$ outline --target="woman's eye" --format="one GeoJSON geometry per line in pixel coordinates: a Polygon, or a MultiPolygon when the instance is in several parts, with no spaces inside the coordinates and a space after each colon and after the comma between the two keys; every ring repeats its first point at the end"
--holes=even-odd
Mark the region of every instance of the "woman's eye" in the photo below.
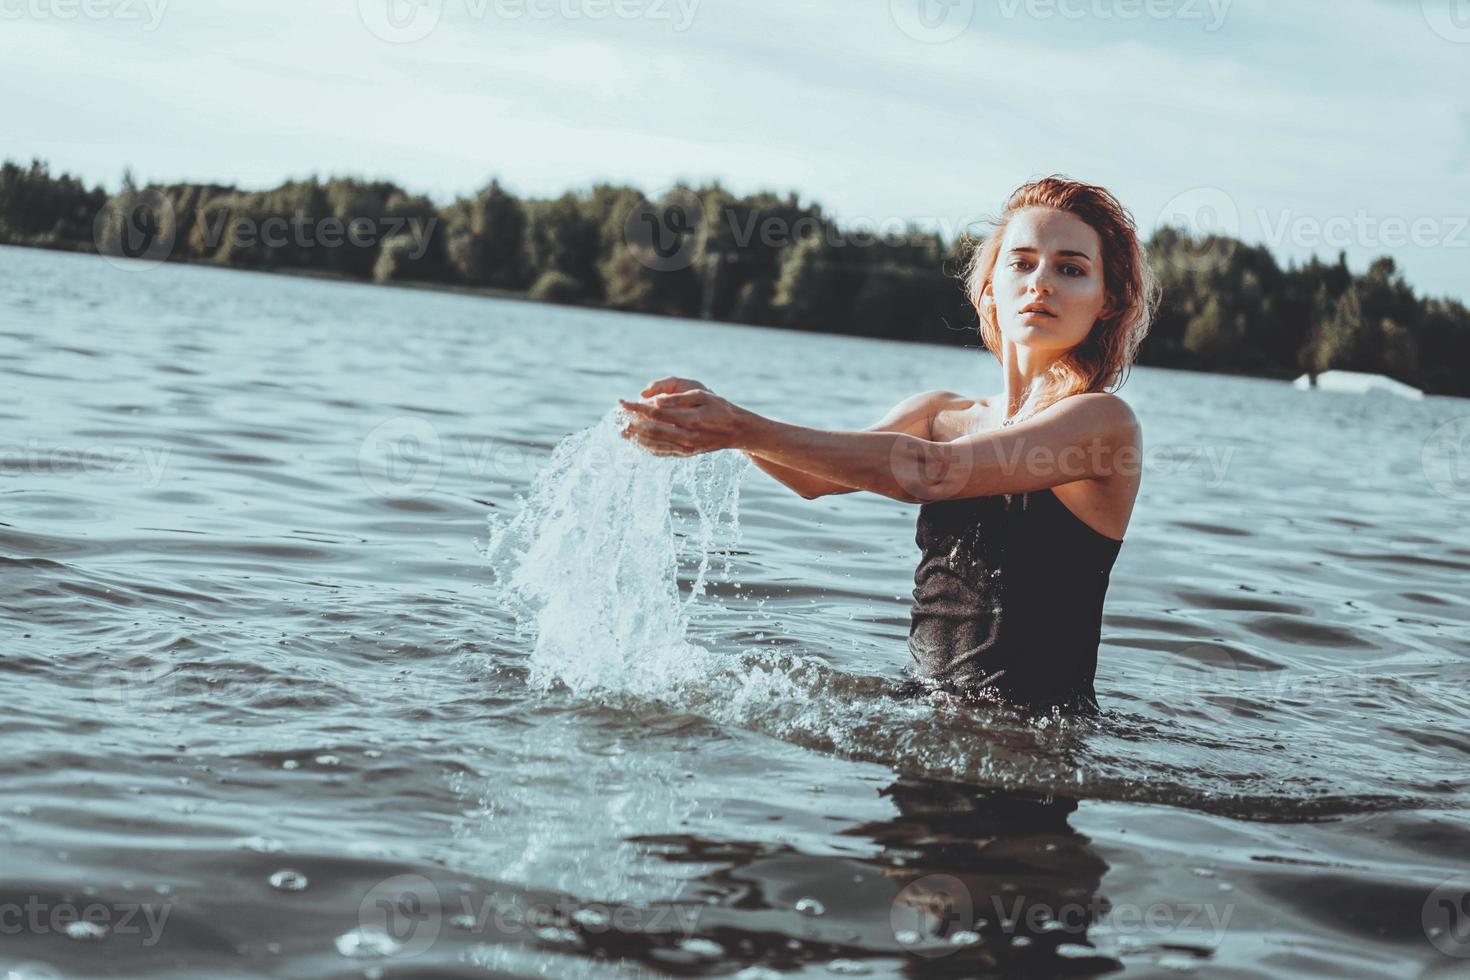
{"type": "MultiPolygon", "coordinates": [[[[1078,277],[1085,277],[1088,270],[1075,264],[1064,267],[1063,271],[1069,274],[1078,277]]],[[[1032,264],[1028,260],[1021,258],[1017,258],[1010,261],[1009,267],[1020,269],[1024,267],[1028,267],[1032,264]]]]}

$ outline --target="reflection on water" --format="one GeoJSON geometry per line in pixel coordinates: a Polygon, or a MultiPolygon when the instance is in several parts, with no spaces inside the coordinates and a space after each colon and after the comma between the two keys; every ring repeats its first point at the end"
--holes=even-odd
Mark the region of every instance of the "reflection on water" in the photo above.
{"type": "Polygon", "coordinates": [[[679,463],[638,455],[608,424],[614,402],[667,372],[702,378],[755,411],[817,427],[858,428],[903,396],[939,386],[978,394],[999,387],[995,368],[977,353],[176,266],[132,275],[90,257],[0,249],[0,562],[8,699],[0,788],[0,924],[14,907],[27,924],[0,944],[0,963],[25,975],[229,976],[762,974],[771,970],[928,974],[1152,972],[1199,967],[1238,974],[1391,976],[1454,965],[1467,826],[1465,762],[1470,750],[1466,508],[1441,436],[1470,412],[1456,399],[1380,403],[1265,381],[1136,369],[1126,391],[1153,451],[1105,608],[1096,718],[1030,717],[913,693],[905,673],[915,511],[866,494],[804,502],[729,453],[679,463]]]}
{"type": "Polygon", "coordinates": [[[842,833],[878,844],[877,852],[865,858],[823,859],[788,849],[675,836],[648,840],[665,848],[666,859],[702,863],[718,855],[722,867],[693,881],[695,894],[714,905],[700,919],[699,927],[766,965],[789,968],[811,960],[884,960],[872,968],[901,969],[908,974],[972,975],[976,970],[1105,971],[1121,964],[1091,948],[1086,935],[1096,912],[1107,904],[1097,893],[1108,865],[1067,822],[1078,803],[1074,799],[920,779],[903,779],[879,791],[899,809],[897,818],[860,824],[842,833]],[[787,920],[775,935],[761,931],[762,923],[787,920]]]}

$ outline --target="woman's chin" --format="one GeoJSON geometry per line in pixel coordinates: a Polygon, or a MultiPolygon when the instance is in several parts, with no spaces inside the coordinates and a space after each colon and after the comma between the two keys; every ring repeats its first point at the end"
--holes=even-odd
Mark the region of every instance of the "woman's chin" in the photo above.
{"type": "Polygon", "coordinates": [[[1004,332],[1004,336],[1013,343],[1019,346],[1032,346],[1037,344],[1052,335],[1045,324],[1029,323],[1021,323],[1013,326],[1004,332]]]}

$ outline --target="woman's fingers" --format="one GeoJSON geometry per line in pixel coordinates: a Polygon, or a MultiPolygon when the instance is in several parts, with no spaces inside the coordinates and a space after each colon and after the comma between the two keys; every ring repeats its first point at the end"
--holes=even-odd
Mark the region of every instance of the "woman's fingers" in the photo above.
{"type": "Polygon", "coordinates": [[[657,400],[657,405],[661,408],[686,408],[701,405],[708,401],[709,392],[701,389],[696,389],[682,392],[660,395],[657,400]]]}
{"type": "Polygon", "coordinates": [[[655,456],[678,457],[693,455],[692,451],[667,443],[647,440],[639,443],[643,448],[655,456]]]}
{"type": "Polygon", "coordinates": [[[647,420],[635,426],[635,430],[640,436],[663,442],[671,443],[684,448],[689,434],[675,425],[665,423],[652,420],[647,420]]]}
{"type": "Polygon", "coordinates": [[[639,402],[630,402],[620,399],[619,403],[624,409],[637,417],[666,423],[692,425],[697,423],[699,413],[690,408],[664,407],[672,404],[680,404],[662,400],[652,405],[639,402]]]}
{"type": "Polygon", "coordinates": [[[693,451],[676,444],[652,438],[648,436],[629,431],[624,433],[625,437],[630,438],[640,447],[654,455],[663,456],[677,456],[692,455],[693,451]]]}
{"type": "Polygon", "coordinates": [[[693,448],[689,441],[690,432],[675,425],[645,416],[635,416],[622,431],[625,437],[630,436],[641,442],[649,441],[669,444],[674,447],[686,451],[693,448]]]}
{"type": "Polygon", "coordinates": [[[667,377],[651,383],[640,393],[640,397],[648,397],[658,394],[671,394],[694,389],[701,389],[706,387],[699,382],[689,379],[674,377],[667,377]]]}

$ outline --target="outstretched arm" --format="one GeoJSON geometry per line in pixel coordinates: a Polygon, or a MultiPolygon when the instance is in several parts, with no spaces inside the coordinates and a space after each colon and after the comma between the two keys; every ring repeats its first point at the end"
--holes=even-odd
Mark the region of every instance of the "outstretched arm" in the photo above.
{"type": "MultiPolygon", "coordinates": [[[[877,423],[861,431],[874,432],[903,433],[927,438],[930,433],[930,420],[944,404],[961,398],[954,392],[934,390],[912,396],[896,404],[877,423]]],[[[853,493],[860,488],[822,477],[749,450],[741,450],[757,467],[804,498],[811,499],[827,495],[853,493]]],[[[673,394],[702,389],[708,391],[704,385],[691,379],[669,377],[651,383],[640,393],[644,397],[673,394]]]]}
{"type": "MultiPolygon", "coordinates": [[[[897,404],[877,423],[861,431],[912,435],[927,438],[930,433],[930,420],[942,405],[960,397],[951,392],[939,389],[912,396],[897,404]]],[[[821,496],[856,492],[861,488],[838,482],[771,459],[754,450],[746,449],[744,453],[757,466],[807,499],[814,499],[821,496]]]]}
{"type": "Polygon", "coordinates": [[[817,430],[767,419],[703,390],[660,397],[655,405],[623,403],[636,417],[631,434],[673,455],[686,455],[733,447],[836,484],[912,503],[1037,490],[1081,479],[1106,477],[1140,465],[1136,419],[1126,403],[1110,393],[1087,393],[1066,398],[1031,418],[1008,428],[983,432],[946,443],[903,432],[849,432],[817,430]]]}
{"type": "Polygon", "coordinates": [[[796,469],[773,462],[749,451],[743,452],[756,466],[782,484],[791,489],[806,499],[814,499],[821,496],[856,492],[857,488],[844,485],[812,475],[796,469]]]}

